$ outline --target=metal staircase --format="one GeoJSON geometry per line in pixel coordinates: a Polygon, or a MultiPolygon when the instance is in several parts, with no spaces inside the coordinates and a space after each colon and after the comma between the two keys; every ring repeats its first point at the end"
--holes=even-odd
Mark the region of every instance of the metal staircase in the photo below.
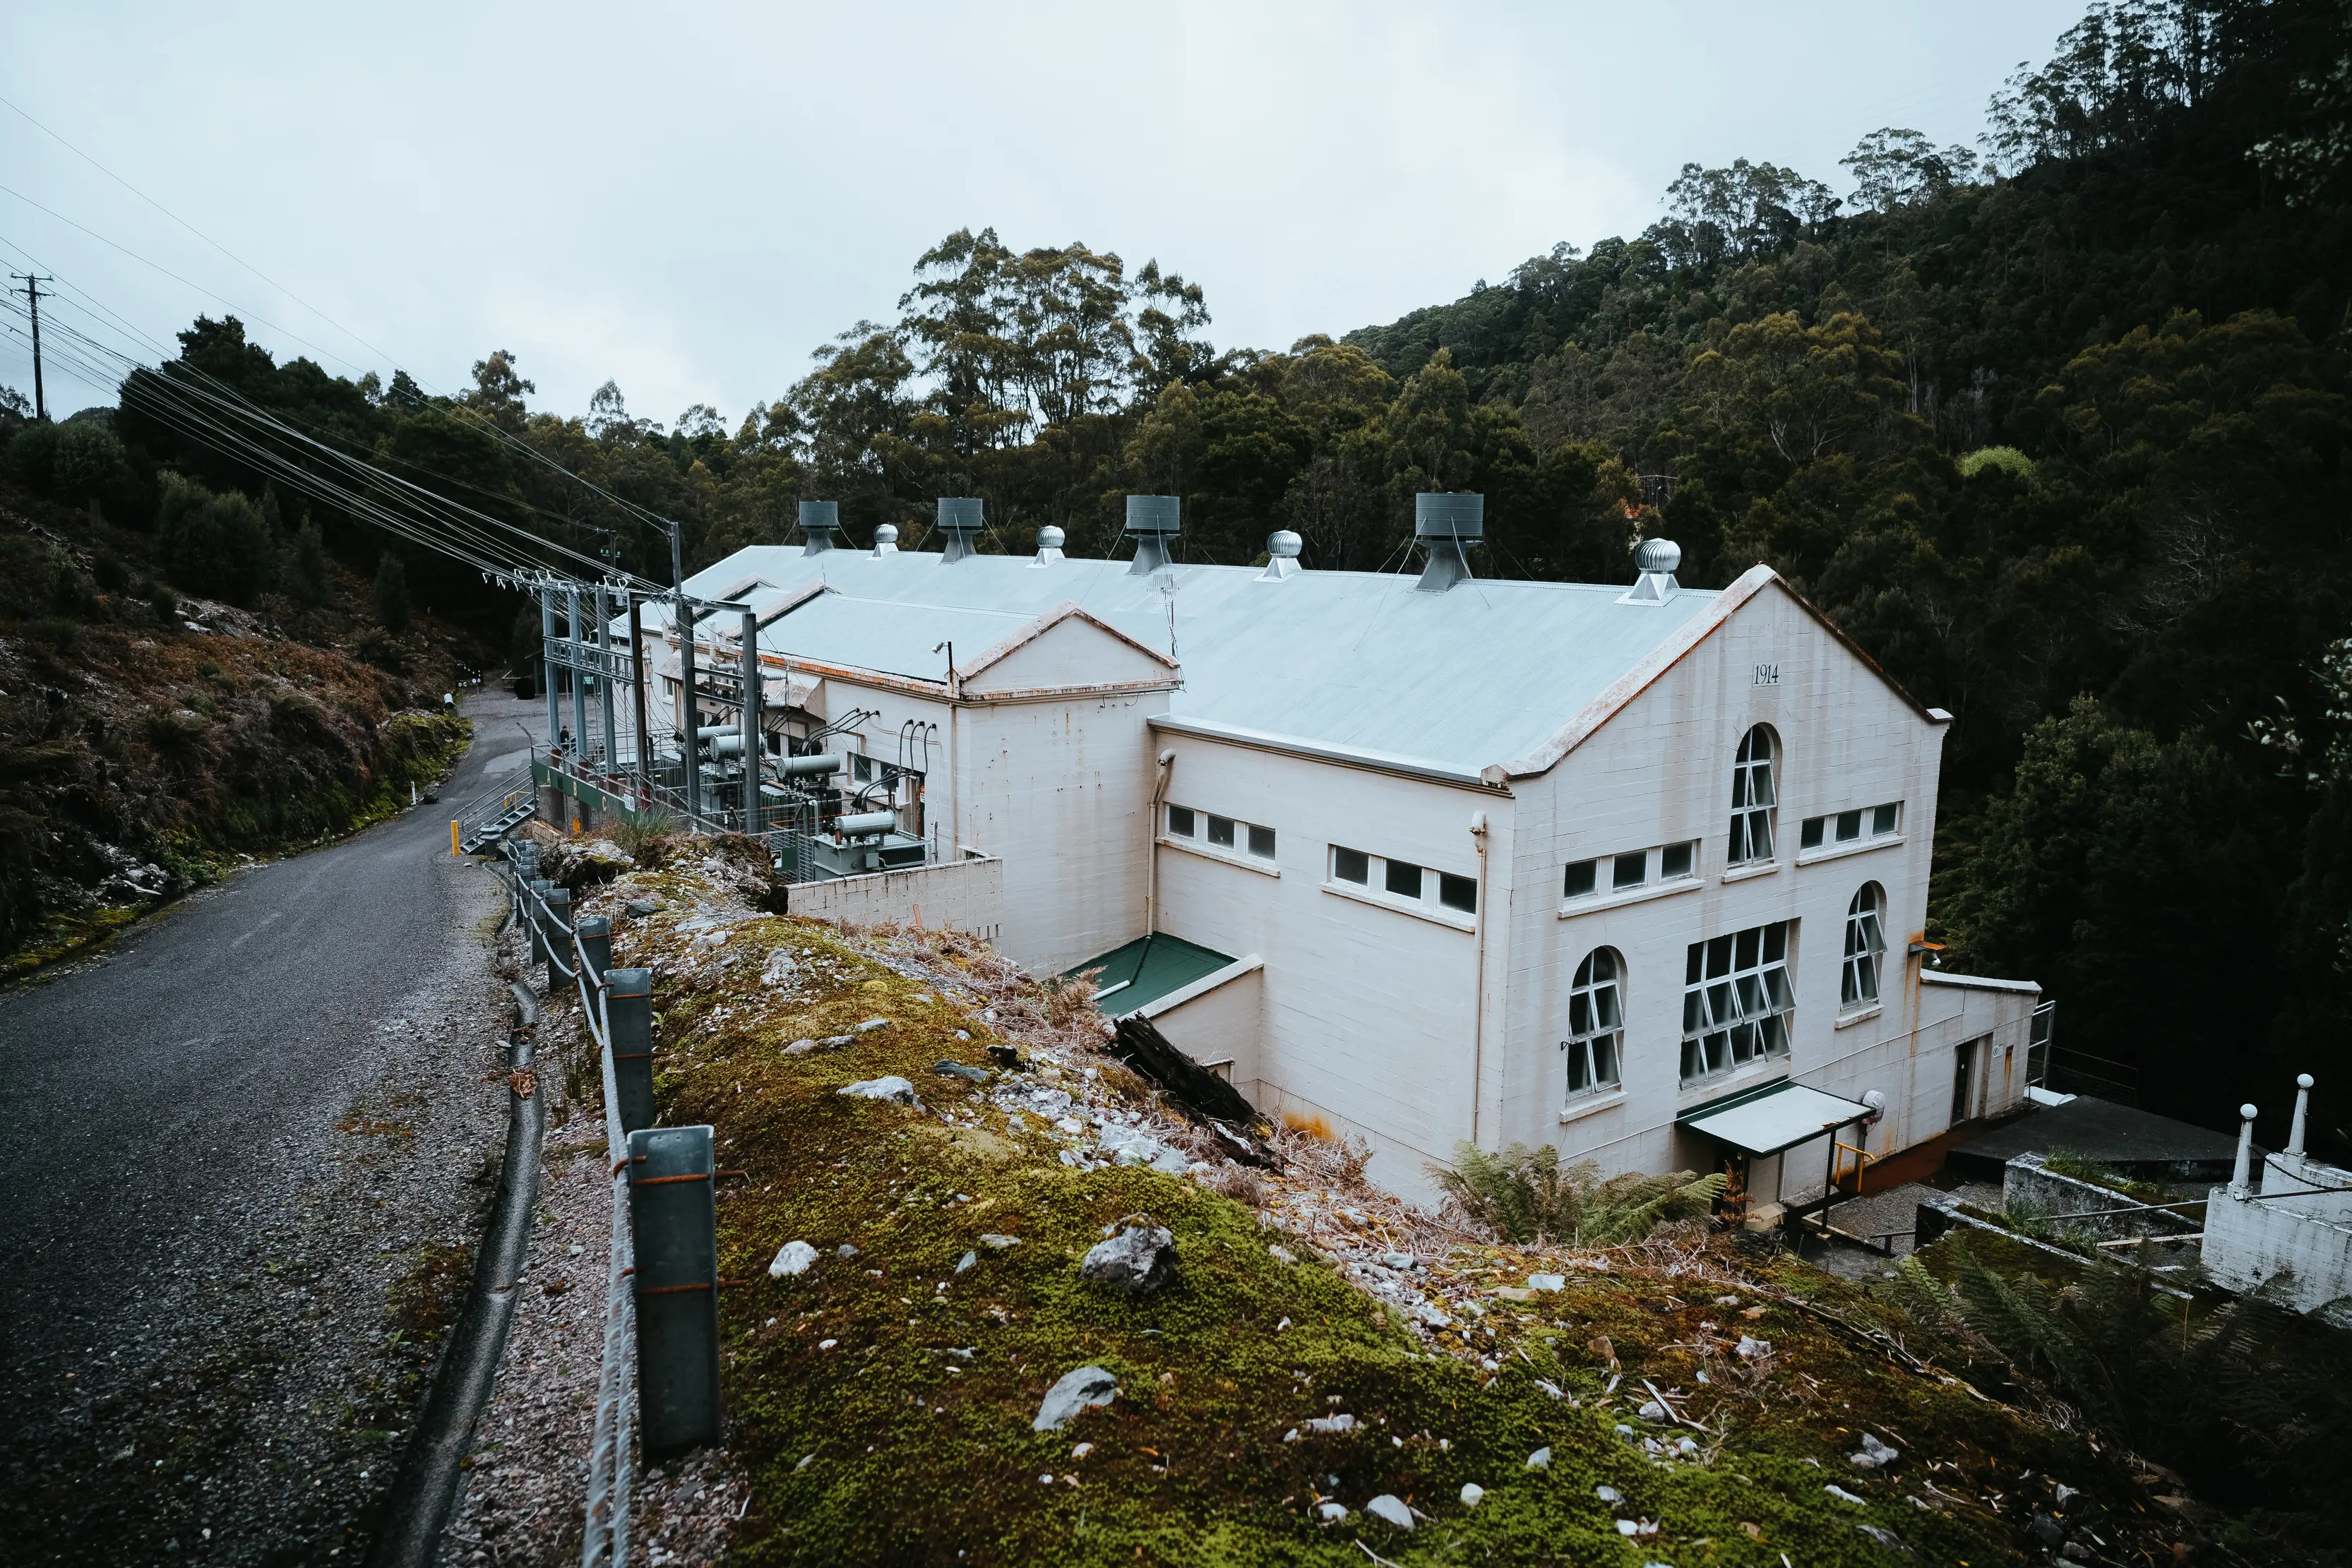
{"type": "Polygon", "coordinates": [[[531,767],[528,762],[498,787],[458,814],[458,846],[464,853],[478,853],[503,841],[508,833],[536,814],[537,801],[531,767]]]}

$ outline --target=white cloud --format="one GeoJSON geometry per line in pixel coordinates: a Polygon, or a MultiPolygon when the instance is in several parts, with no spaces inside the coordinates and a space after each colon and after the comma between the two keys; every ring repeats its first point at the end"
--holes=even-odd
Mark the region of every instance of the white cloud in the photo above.
{"type": "MultiPolygon", "coordinates": [[[[554,9],[446,4],[362,14],[274,4],[188,13],[84,4],[19,16],[0,92],[430,384],[454,387],[490,348],[514,350],[545,402],[575,411],[608,375],[653,417],[709,400],[732,418],[804,372],[808,350],[860,318],[888,316],[920,251],[956,227],[993,225],[1014,246],[1080,241],[1177,268],[1206,287],[1218,343],[1281,347],[1307,331],[1341,332],[1458,295],[1553,245],[1639,232],[1680,163],[1764,156],[1834,182],[1837,156],[1879,124],[1910,123],[1942,140],[1972,136],[1985,98],[2019,57],[2042,55],[2080,5],[2022,0],[1939,12],[1857,4],[1756,6],[1691,0],[1649,6],[1209,4],[1181,8],[744,5],[677,14],[610,5],[554,9]]],[[[377,367],[379,358],[0,110],[0,181],[332,352],[377,367]]],[[[214,301],[1,194],[0,240],[35,255],[164,339],[214,301]]],[[[0,341],[0,382],[28,382],[21,348],[0,341]]],[[[255,328],[276,350],[306,351],[278,330],[255,328]]]]}

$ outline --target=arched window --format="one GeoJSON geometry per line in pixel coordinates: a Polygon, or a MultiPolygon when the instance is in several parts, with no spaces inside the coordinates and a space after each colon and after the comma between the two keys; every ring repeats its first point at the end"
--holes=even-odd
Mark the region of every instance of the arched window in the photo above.
{"type": "Polygon", "coordinates": [[[1773,859],[1776,806],[1774,737],[1768,727],[1758,725],[1748,731],[1738,747],[1734,775],[1728,862],[1733,865],[1763,862],[1773,859]]]}
{"type": "Polygon", "coordinates": [[[1567,1093],[1571,1097],[1616,1088],[1619,1084],[1622,1019],[1621,987],[1622,964],[1613,949],[1600,948],[1588,955],[1576,970],[1570,997],[1570,1038],[1561,1042],[1566,1066],[1567,1093]]]}
{"type": "Polygon", "coordinates": [[[1865,883],[1853,897],[1846,917],[1841,1010],[1853,1010],[1878,1003],[1885,944],[1883,927],[1885,895],[1876,883],[1865,883]]]}

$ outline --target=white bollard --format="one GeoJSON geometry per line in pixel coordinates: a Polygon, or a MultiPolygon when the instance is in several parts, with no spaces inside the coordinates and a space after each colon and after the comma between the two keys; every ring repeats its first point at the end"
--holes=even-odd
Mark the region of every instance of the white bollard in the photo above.
{"type": "Polygon", "coordinates": [[[2315,1082],[2310,1073],[2297,1075],[2297,1092],[2288,1143],[2284,1154],[2290,1157],[2301,1159],[2305,1156],[2305,1134],[2309,1093],[2315,1082]]]}
{"type": "Polygon", "coordinates": [[[2241,1105],[2242,1126],[2230,1189],[2232,1197],[2243,1199],[2250,1196],[2250,1173],[2254,1122],[2258,1108],[2251,1103],[2241,1105]]]}

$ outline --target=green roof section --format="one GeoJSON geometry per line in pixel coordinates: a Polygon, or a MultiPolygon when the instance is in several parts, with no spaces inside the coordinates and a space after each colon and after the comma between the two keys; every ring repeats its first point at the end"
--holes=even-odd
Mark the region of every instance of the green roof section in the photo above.
{"type": "Polygon", "coordinates": [[[1095,981],[1103,1013],[1113,1018],[1125,1017],[1236,961],[1229,956],[1163,933],[1156,933],[1131,942],[1077,965],[1065,974],[1066,978],[1099,969],[1095,981]]]}

